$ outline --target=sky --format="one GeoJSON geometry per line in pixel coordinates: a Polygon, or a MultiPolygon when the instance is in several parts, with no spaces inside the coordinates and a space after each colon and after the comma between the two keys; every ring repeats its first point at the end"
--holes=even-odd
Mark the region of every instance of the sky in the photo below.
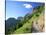
{"type": "Polygon", "coordinates": [[[35,2],[33,1],[37,2],[35,1],[39,2],[42,2],[46,0],[7,0],[10,1],[30,1],[28,2],[32,1],[35,2]]]}
{"type": "Polygon", "coordinates": [[[41,3],[31,2],[26,2],[14,1],[6,1],[6,21],[7,19],[13,17],[11,18],[16,18],[17,20],[17,17],[22,17],[20,16],[24,17],[25,15],[26,14],[30,12],[31,13],[33,8],[37,6],[41,5],[41,3]]]}

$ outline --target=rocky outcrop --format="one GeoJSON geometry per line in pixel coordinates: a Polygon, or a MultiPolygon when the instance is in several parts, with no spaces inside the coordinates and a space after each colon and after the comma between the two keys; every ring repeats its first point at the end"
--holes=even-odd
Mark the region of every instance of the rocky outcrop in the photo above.
{"type": "Polygon", "coordinates": [[[45,18],[44,20],[44,14],[43,13],[34,21],[33,22],[32,29],[32,33],[39,32],[44,32],[45,28],[44,26],[45,26],[44,22],[45,18]]]}

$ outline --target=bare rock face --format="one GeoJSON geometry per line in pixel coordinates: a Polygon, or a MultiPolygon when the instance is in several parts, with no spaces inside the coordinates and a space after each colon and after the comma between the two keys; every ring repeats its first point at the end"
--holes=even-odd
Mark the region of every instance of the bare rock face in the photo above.
{"type": "Polygon", "coordinates": [[[44,25],[45,27],[44,20],[44,15],[43,14],[39,16],[38,19],[37,18],[34,22],[33,20],[32,32],[32,33],[39,32],[44,32],[45,28],[44,25]]]}
{"type": "Polygon", "coordinates": [[[38,23],[39,29],[42,33],[43,32],[44,24],[44,17],[42,16],[40,16],[38,20],[38,23]]]}

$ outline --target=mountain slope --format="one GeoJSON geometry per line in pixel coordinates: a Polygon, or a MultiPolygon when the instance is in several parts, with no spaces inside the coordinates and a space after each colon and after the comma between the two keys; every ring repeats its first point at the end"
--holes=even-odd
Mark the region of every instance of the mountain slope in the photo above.
{"type": "Polygon", "coordinates": [[[27,19],[25,23],[23,23],[23,25],[19,28],[17,29],[13,32],[10,34],[20,34],[27,33],[31,33],[35,32],[33,33],[38,32],[43,32],[44,28],[44,6],[38,6],[37,8],[36,6],[35,12],[34,12],[25,18],[27,19]]]}
{"type": "MultiPolygon", "coordinates": [[[[35,21],[35,22],[38,21],[38,26],[39,28],[38,28],[39,30],[36,31],[36,32],[41,32],[40,27],[39,26],[44,24],[42,24],[43,15],[40,15],[43,14],[41,13],[41,14],[39,13],[39,16],[37,17],[35,13],[34,16],[30,19],[23,26],[18,29],[15,32],[13,32],[15,34],[16,33],[16,34],[20,34],[20,33],[31,33],[32,30],[31,29],[32,29],[32,26],[34,26],[34,28],[36,28],[37,29],[37,27],[36,27],[37,25],[36,26],[35,25],[33,25],[35,21]]],[[[37,13],[38,14],[38,13],[37,13]]],[[[42,27],[41,27],[42,28],[42,27]]],[[[34,32],[35,32],[35,31],[34,32]]]]}

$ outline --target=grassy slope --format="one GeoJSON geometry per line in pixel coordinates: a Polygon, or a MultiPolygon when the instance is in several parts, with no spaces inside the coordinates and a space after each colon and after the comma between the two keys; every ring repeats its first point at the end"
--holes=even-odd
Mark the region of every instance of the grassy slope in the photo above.
{"type": "Polygon", "coordinates": [[[43,16],[43,13],[39,14],[39,17],[34,16],[36,15],[36,14],[28,21],[20,28],[18,29],[14,32],[12,32],[14,33],[9,35],[13,35],[16,34],[17,35],[21,33],[22,35],[22,33],[30,31],[31,30],[26,31],[26,28],[31,29],[32,25],[32,21],[34,21],[38,19],[38,18],[43,16]]]}
{"type": "Polygon", "coordinates": [[[37,13],[35,13],[32,18],[27,21],[24,25],[12,33],[13,34],[19,34],[31,32],[32,22],[32,21],[36,21],[40,16],[42,16],[39,12],[37,13]],[[40,15],[37,17],[36,14],[40,15]]]}
{"type": "MultiPolygon", "coordinates": [[[[15,31],[14,33],[18,34],[23,33],[25,33],[26,31],[26,33],[31,31],[32,23],[32,21],[34,21],[38,19],[38,17],[34,16],[37,14],[33,14],[35,15],[28,21],[20,28],[15,31]],[[29,30],[26,30],[27,29],[29,30]]],[[[39,15],[40,17],[40,14],[39,15]]]]}

